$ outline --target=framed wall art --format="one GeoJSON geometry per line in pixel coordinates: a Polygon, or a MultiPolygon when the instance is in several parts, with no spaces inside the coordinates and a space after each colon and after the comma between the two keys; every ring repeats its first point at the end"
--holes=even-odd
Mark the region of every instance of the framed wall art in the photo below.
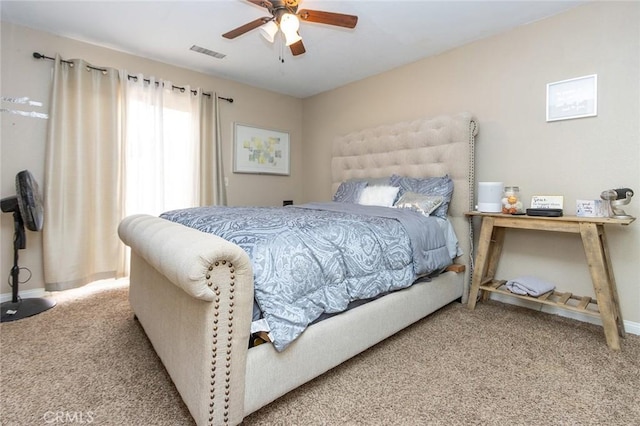
{"type": "Polygon", "coordinates": [[[281,175],[290,175],[290,146],[289,133],[282,131],[264,128],[238,123],[234,123],[234,150],[233,173],[240,173],[268,174],[281,175]]]}
{"type": "Polygon", "coordinates": [[[587,76],[565,80],[547,84],[547,100],[546,121],[552,121],[597,116],[597,74],[587,76]]]}

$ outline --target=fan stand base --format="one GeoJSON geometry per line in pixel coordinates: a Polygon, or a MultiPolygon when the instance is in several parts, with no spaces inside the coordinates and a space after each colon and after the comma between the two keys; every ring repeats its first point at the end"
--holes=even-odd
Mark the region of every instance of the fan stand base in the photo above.
{"type": "Polygon", "coordinates": [[[44,298],[26,298],[28,299],[23,299],[17,302],[5,302],[0,304],[1,312],[0,322],[6,322],[18,320],[35,315],[54,307],[56,304],[55,300],[44,298]]]}

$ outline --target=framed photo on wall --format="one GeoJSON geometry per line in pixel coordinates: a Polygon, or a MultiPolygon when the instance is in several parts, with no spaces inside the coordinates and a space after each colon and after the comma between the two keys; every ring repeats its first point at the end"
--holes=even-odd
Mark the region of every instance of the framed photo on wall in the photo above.
{"type": "Polygon", "coordinates": [[[282,131],[264,128],[238,123],[234,123],[234,150],[233,173],[240,173],[266,174],[283,175],[290,175],[290,146],[289,133],[282,131]]]}
{"type": "Polygon", "coordinates": [[[546,121],[552,121],[597,116],[597,74],[587,76],[565,80],[547,84],[547,100],[546,121]]]}

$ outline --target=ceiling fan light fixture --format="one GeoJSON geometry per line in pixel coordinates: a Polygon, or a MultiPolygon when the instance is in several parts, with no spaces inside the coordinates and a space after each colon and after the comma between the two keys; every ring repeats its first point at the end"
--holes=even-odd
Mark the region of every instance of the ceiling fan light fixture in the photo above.
{"type": "Polygon", "coordinates": [[[260,33],[265,39],[271,43],[273,43],[275,38],[275,36],[278,30],[278,27],[276,23],[272,20],[259,27],[260,33]]]}
{"type": "Polygon", "coordinates": [[[287,37],[296,34],[299,28],[300,24],[298,17],[293,14],[289,13],[284,13],[280,19],[280,29],[287,37]]]}
{"type": "Polygon", "coordinates": [[[296,32],[292,34],[290,34],[284,33],[285,39],[285,44],[286,46],[290,46],[295,43],[302,40],[301,36],[296,32]]]}
{"type": "Polygon", "coordinates": [[[285,37],[285,45],[289,46],[301,40],[302,40],[298,32],[300,24],[298,17],[296,15],[289,13],[284,13],[280,18],[280,29],[285,37]]]}

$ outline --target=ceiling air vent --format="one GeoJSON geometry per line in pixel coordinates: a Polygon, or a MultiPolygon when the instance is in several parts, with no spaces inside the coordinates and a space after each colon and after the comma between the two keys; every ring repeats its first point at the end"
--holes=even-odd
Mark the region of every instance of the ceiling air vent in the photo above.
{"type": "Polygon", "coordinates": [[[221,59],[227,56],[226,55],[221,53],[210,50],[196,45],[192,45],[194,46],[191,46],[190,50],[197,52],[220,59],[221,59]]]}

